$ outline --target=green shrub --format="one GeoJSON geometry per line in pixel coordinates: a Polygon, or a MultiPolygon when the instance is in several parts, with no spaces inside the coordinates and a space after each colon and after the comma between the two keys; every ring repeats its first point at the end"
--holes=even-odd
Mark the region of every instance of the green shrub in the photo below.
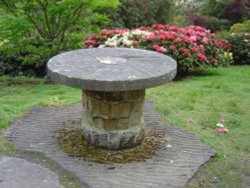
{"type": "Polygon", "coordinates": [[[205,18],[206,20],[205,25],[206,23],[205,28],[209,29],[213,32],[216,32],[222,30],[228,30],[230,28],[230,24],[228,20],[223,19],[219,19],[215,17],[210,16],[206,16],[205,18]]]}
{"type": "Polygon", "coordinates": [[[228,30],[223,30],[216,32],[217,39],[218,38],[222,39],[227,40],[228,36],[231,34],[228,30]]]}
{"type": "Polygon", "coordinates": [[[9,42],[0,46],[0,75],[8,75],[15,76],[19,75],[32,76],[45,76],[45,65],[49,58],[58,53],[58,49],[56,49],[56,45],[53,45],[48,42],[46,43],[41,41],[34,38],[25,39],[14,42],[9,42]]]}
{"type": "Polygon", "coordinates": [[[204,3],[201,8],[201,13],[202,15],[213,16],[220,19],[225,19],[227,20],[232,24],[244,21],[244,20],[249,19],[250,14],[249,7],[250,9],[250,5],[249,0],[205,0],[204,3]]]}
{"type": "Polygon", "coordinates": [[[31,65],[22,64],[22,57],[19,53],[18,56],[9,56],[8,54],[1,52],[0,53],[0,68],[1,66],[0,72],[0,76],[4,75],[17,76],[23,76],[21,75],[30,76],[43,76],[44,74],[45,68],[44,66],[40,67],[35,66],[31,65]],[[42,71],[42,75],[41,73],[42,71]]]}
{"type": "Polygon", "coordinates": [[[182,15],[178,15],[180,16],[175,16],[171,21],[170,23],[173,25],[180,27],[186,27],[192,25],[192,23],[188,16],[182,15]]]}
{"type": "Polygon", "coordinates": [[[250,65],[250,33],[231,33],[227,38],[227,39],[231,46],[231,51],[233,54],[234,63],[239,65],[246,64],[250,65]]]}
{"type": "Polygon", "coordinates": [[[204,0],[204,4],[202,5],[201,10],[202,15],[209,15],[219,18],[223,9],[224,8],[226,4],[228,4],[230,0],[204,0]]]}
{"type": "Polygon", "coordinates": [[[216,32],[222,30],[228,30],[230,28],[230,24],[228,20],[220,19],[217,18],[212,16],[190,16],[190,19],[193,25],[202,26],[200,27],[205,27],[207,29],[211,30],[212,32],[216,32]]]}
{"type": "Polygon", "coordinates": [[[53,56],[66,50],[62,49],[72,50],[81,48],[83,35],[82,33],[72,33],[65,38],[65,42],[63,48],[61,43],[51,42],[40,40],[37,38],[32,37],[28,38],[24,38],[14,41],[4,40],[1,42],[0,40],[0,75],[8,75],[15,76],[19,75],[32,76],[44,76],[46,73],[46,64],[49,59],[53,56]]]}
{"type": "Polygon", "coordinates": [[[241,32],[249,32],[250,34],[250,20],[248,20],[242,23],[240,23],[234,24],[232,27],[231,25],[230,32],[234,33],[241,32]]]}

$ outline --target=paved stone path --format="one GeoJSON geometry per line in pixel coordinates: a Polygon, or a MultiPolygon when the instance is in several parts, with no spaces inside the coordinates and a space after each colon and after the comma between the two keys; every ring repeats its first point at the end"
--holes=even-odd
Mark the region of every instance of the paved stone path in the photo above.
{"type": "Polygon", "coordinates": [[[195,135],[169,125],[162,119],[159,113],[155,111],[152,102],[146,101],[144,106],[145,124],[147,130],[152,130],[164,132],[166,141],[151,159],[148,159],[144,162],[137,162],[126,164],[101,164],[85,161],[78,158],[71,157],[59,149],[55,135],[55,131],[62,128],[70,123],[76,127],[80,119],[82,112],[82,107],[80,103],[62,108],[56,108],[34,107],[21,119],[15,123],[5,132],[5,137],[26,150],[43,152],[46,156],[55,161],[64,169],[75,175],[84,186],[92,188],[126,188],[130,187],[137,188],[167,188],[184,187],[187,181],[191,178],[201,165],[210,159],[215,153],[202,145],[195,135]]]}
{"type": "Polygon", "coordinates": [[[0,157],[0,187],[3,188],[63,188],[63,186],[59,184],[58,177],[54,172],[52,172],[48,169],[40,165],[29,162],[23,159],[13,157],[1,156],[0,157]]]}

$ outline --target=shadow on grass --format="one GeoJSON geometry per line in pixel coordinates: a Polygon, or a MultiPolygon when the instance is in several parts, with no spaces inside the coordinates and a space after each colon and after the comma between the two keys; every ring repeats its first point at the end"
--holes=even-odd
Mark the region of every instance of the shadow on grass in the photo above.
{"type": "Polygon", "coordinates": [[[6,85],[32,85],[36,85],[44,83],[44,80],[40,78],[35,78],[31,77],[33,78],[19,76],[17,77],[4,76],[0,78],[0,83],[6,85]]]}
{"type": "Polygon", "coordinates": [[[204,77],[219,76],[222,74],[214,68],[210,68],[208,69],[198,69],[194,71],[186,72],[178,72],[177,75],[174,80],[177,81],[181,81],[187,78],[188,77],[204,77]]]}

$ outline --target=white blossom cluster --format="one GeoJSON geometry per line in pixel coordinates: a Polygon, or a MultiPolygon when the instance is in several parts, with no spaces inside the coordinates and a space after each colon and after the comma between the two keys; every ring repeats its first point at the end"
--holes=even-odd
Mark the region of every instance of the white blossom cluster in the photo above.
{"type": "Polygon", "coordinates": [[[140,29],[136,29],[136,30],[129,31],[122,34],[117,34],[112,37],[113,38],[108,38],[104,45],[100,45],[99,48],[108,47],[121,47],[121,46],[125,47],[129,47],[133,48],[133,40],[131,40],[135,37],[141,38],[145,38],[151,34],[151,32],[139,30],[140,29]]]}
{"type": "Polygon", "coordinates": [[[9,40],[5,39],[6,40],[0,41],[0,46],[1,46],[9,42],[9,40]]]}
{"type": "Polygon", "coordinates": [[[183,10],[187,11],[187,10],[191,11],[193,10],[197,10],[206,2],[203,0],[176,0],[175,2],[175,6],[182,9],[183,10]]]}

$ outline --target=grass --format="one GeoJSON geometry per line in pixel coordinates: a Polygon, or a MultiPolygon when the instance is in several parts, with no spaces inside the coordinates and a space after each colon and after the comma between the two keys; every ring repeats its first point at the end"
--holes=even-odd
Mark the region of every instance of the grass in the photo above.
{"type": "Polygon", "coordinates": [[[45,84],[43,80],[39,79],[33,79],[22,77],[16,78],[4,77],[0,77],[0,115],[1,113],[0,120],[0,132],[4,130],[12,122],[19,117],[32,106],[37,105],[57,107],[77,102],[81,100],[81,90],[67,87],[60,85],[45,84]]]}
{"type": "Polygon", "coordinates": [[[237,188],[250,186],[250,83],[250,66],[242,67],[222,68],[213,70],[211,69],[203,74],[190,76],[180,81],[173,82],[164,86],[148,90],[147,95],[156,102],[157,109],[161,112],[162,116],[171,124],[196,134],[203,143],[216,151],[216,157],[202,168],[186,187],[228,187],[237,188]],[[222,118],[225,119],[225,127],[229,128],[229,133],[225,134],[219,134],[215,132],[217,121],[222,118]],[[192,124],[186,122],[187,118],[192,118],[193,122],[192,124]]]}
{"type": "MultiPolygon", "coordinates": [[[[163,86],[147,90],[147,97],[153,100],[156,104],[157,108],[165,119],[171,124],[196,134],[203,143],[216,151],[216,157],[203,166],[186,186],[187,188],[204,187],[228,187],[237,188],[250,186],[250,83],[250,66],[243,66],[241,67],[236,67],[213,69],[209,69],[198,74],[189,76],[181,80],[172,82],[163,86]],[[215,132],[217,121],[222,118],[225,119],[225,126],[229,129],[229,133],[223,134],[219,134],[215,132]],[[193,123],[186,123],[187,118],[193,118],[193,123]]],[[[52,106],[57,107],[81,101],[81,90],[62,86],[45,84],[42,80],[38,79],[0,77],[0,132],[5,130],[14,120],[21,116],[31,107],[35,105],[52,106]]],[[[19,150],[1,136],[0,137],[0,155],[6,154],[10,155],[19,150]]],[[[67,176],[63,179],[65,185],[71,182],[72,177],[67,176]]]]}

